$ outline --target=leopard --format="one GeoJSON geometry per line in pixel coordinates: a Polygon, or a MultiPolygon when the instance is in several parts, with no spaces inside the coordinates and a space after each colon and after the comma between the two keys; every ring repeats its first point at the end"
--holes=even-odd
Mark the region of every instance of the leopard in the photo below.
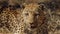
{"type": "Polygon", "coordinates": [[[3,11],[0,15],[0,33],[7,34],[48,34],[47,25],[48,24],[43,21],[45,21],[45,17],[44,13],[43,6],[36,3],[29,3],[31,4],[26,4],[22,5],[25,7],[22,9],[18,8],[20,9],[11,10],[8,6],[8,8],[4,8],[6,9],[4,10],[3,11]]]}

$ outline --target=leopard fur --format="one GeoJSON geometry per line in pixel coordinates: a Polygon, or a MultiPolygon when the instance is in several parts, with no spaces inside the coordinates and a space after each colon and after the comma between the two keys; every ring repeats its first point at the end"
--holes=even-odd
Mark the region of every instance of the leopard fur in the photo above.
{"type": "Polygon", "coordinates": [[[1,27],[0,31],[3,32],[7,33],[6,34],[10,33],[15,34],[45,34],[43,32],[43,30],[46,34],[47,31],[47,27],[45,25],[47,24],[45,23],[44,22],[45,17],[43,11],[41,10],[41,6],[35,3],[32,3],[30,4],[25,5],[25,8],[22,10],[18,9],[20,10],[11,10],[8,8],[1,13],[0,16],[0,29],[1,27]],[[8,32],[3,31],[6,30],[8,32]],[[45,27],[46,27],[46,28],[45,29],[45,27]],[[45,31],[46,31],[46,32],[45,32],[45,31]]]}

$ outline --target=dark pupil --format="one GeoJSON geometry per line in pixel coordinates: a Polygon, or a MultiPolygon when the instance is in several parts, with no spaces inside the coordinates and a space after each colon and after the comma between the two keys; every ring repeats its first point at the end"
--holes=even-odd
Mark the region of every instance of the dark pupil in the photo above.
{"type": "Polygon", "coordinates": [[[39,16],[41,14],[35,14],[35,16],[39,16]]]}
{"type": "Polygon", "coordinates": [[[30,14],[26,13],[24,14],[27,16],[30,14]]]}
{"type": "Polygon", "coordinates": [[[41,9],[44,10],[44,6],[42,6],[41,9]]]}

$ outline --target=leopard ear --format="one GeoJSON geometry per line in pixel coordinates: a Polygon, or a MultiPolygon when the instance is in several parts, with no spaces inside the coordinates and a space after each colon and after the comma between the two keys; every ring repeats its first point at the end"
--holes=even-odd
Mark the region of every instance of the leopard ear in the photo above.
{"type": "Polygon", "coordinates": [[[22,6],[23,10],[27,5],[26,3],[23,3],[22,6]]]}

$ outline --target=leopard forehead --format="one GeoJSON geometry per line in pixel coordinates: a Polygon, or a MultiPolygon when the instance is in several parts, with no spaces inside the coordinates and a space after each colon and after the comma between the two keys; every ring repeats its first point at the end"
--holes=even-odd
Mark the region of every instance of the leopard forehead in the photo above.
{"type": "Polygon", "coordinates": [[[33,12],[37,10],[38,7],[39,9],[39,5],[34,3],[33,3],[26,5],[24,11],[33,11],[33,12]]]}

